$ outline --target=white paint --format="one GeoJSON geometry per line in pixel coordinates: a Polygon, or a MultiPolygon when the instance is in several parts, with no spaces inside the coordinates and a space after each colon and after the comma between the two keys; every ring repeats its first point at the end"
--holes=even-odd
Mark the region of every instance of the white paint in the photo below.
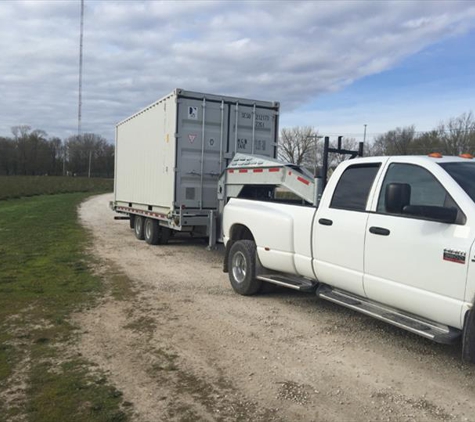
{"type": "Polygon", "coordinates": [[[223,224],[225,239],[229,239],[230,231],[235,223],[243,224],[251,230],[258,247],[258,254],[262,264],[269,269],[313,278],[326,284],[346,290],[415,315],[457,328],[463,328],[464,316],[475,299],[475,204],[453,179],[438,164],[442,162],[467,162],[462,159],[450,157],[439,159],[424,157],[384,157],[353,160],[342,163],[332,176],[324,193],[318,210],[308,207],[236,199],[232,199],[225,208],[223,224]],[[431,173],[447,191],[466,216],[466,222],[463,226],[423,220],[414,218],[376,213],[377,204],[386,171],[391,163],[405,163],[421,166],[431,173]],[[382,163],[367,200],[366,212],[349,211],[330,208],[331,198],[342,173],[354,163],[382,163]],[[461,263],[444,260],[444,252],[447,248],[467,253],[465,263],[461,263]],[[368,231],[371,226],[386,228],[391,232],[388,236],[375,235],[368,231]],[[321,225],[317,222],[322,218],[332,220],[332,226],[321,225]],[[317,277],[311,273],[311,262],[317,277]]]}

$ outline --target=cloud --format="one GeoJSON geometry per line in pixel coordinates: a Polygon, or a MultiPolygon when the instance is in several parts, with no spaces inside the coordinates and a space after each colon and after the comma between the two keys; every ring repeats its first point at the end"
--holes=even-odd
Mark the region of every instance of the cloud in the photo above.
{"type": "MultiPolygon", "coordinates": [[[[284,111],[291,111],[323,94],[341,89],[360,78],[390,69],[404,59],[443,39],[471,29],[474,25],[475,5],[469,2],[381,2],[353,1],[323,2],[301,1],[258,2],[198,1],[86,1],[84,45],[83,106],[83,129],[113,138],[114,124],[177,87],[219,94],[280,101],[284,111]]],[[[10,127],[23,123],[45,130],[51,135],[64,137],[75,133],[77,126],[79,20],[79,1],[35,1],[4,1],[0,10],[0,25],[3,29],[0,39],[0,117],[0,134],[7,135],[10,127]]]]}

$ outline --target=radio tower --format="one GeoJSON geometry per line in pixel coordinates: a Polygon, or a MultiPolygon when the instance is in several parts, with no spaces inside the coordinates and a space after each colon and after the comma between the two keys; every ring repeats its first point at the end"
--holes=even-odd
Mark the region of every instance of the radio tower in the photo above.
{"type": "Polygon", "coordinates": [[[81,8],[80,31],[80,40],[79,63],[79,88],[78,111],[78,138],[81,134],[81,129],[82,107],[82,82],[83,60],[83,37],[84,15],[84,0],[81,0],[81,8]]]}

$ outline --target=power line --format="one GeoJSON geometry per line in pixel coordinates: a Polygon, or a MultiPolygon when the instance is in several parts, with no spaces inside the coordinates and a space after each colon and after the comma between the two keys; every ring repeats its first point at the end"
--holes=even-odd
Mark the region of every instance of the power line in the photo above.
{"type": "MultiPolygon", "coordinates": [[[[434,129],[428,130],[414,131],[413,133],[418,135],[432,133],[430,132],[454,134],[455,133],[471,133],[475,132],[475,128],[459,129],[452,129],[454,130],[449,129],[441,130],[436,128],[434,129]]],[[[364,131],[363,134],[360,132],[329,132],[317,129],[317,132],[329,136],[337,136],[344,135],[348,137],[349,135],[353,136],[357,136],[359,137],[364,136],[364,131]]],[[[367,137],[370,136],[383,135],[396,129],[391,129],[384,132],[367,132],[367,137]]]]}

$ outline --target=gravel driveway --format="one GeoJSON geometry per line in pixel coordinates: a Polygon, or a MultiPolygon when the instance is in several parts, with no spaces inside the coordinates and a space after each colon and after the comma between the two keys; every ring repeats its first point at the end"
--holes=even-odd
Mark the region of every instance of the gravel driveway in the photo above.
{"type": "Polygon", "coordinates": [[[95,255],[101,260],[103,274],[125,274],[133,292],[123,301],[108,296],[99,306],[75,316],[82,329],[80,352],[99,366],[124,395],[125,404],[130,406],[134,419],[140,421],[236,421],[263,421],[272,420],[295,421],[475,421],[475,383],[474,368],[461,365],[461,345],[449,346],[439,345],[319,299],[313,295],[278,289],[253,297],[242,297],[232,291],[227,276],[222,271],[223,250],[208,252],[203,241],[186,237],[175,238],[166,246],[151,246],[136,240],[126,221],[116,221],[107,205],[112,195],[101,195],[89,199],[80,207],[80,220],[93,234],[95,255]]]}

